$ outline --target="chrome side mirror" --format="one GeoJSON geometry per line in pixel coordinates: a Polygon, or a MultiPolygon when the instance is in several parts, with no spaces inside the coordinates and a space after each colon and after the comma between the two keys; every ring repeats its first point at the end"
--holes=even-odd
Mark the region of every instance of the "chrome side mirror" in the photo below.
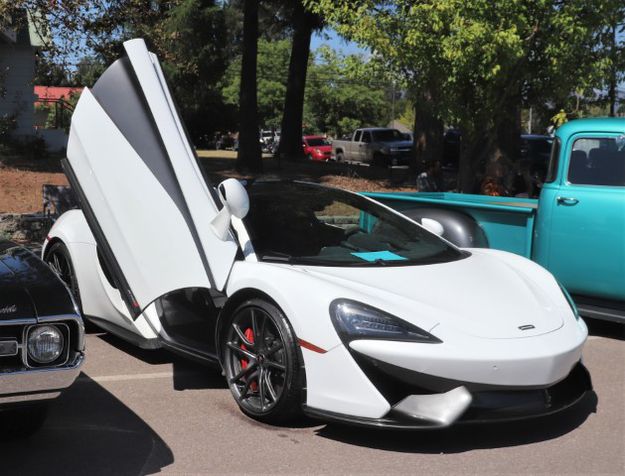
{"type": "Polygon", "coordinates": [[[243,219],[247,214],[249,210],[249,197],[245,188],[237,179],[229,178],[219,184],[217,188],[220,199],[223,205],[223,207],[211,222],[212,228],[217,237],[223,241],[227,240],[232,217],[243,219]]]}

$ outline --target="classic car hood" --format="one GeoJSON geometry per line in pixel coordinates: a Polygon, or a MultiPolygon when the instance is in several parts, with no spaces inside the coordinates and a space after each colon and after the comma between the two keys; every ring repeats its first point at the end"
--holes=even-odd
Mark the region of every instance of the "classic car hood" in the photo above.
{"type": "Polygon", "coordinates": [[[3,241],[0,245],[0,320],[4,320],[66,314],[72,314],[76,312],[68,291],[66,287],[53,271],[33,254],[27,250],[9,242],[3,241]]]}
{"type": "Polygon", "coordinates": [[[358,267],[329,268],[307,267],[306,271],[327,281],[332,280],[338,285],[351,289],[367,296],[377,296],[373,300],[365,302],[376,307],[403,309],[400,317],[422,327],[425,321],[433,325],[450,326],[457,330],[470,335],[487,338],[516,338],[544,334],[560,328],[563,324],[563,316],[566,311],[554,294],[554,290],[561,294],[552,278],[553,283],[549,283],[547,273],[529,272],[498,256],[487,253],[474,252],[470,257],[449,263],[417,266],[398,266],[362,268],[358,267]]]}

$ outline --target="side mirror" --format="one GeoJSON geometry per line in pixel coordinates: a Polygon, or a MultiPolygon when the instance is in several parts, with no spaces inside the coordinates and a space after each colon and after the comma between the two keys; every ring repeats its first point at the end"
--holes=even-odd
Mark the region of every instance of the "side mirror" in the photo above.
{"type": "Polygon", "coordinates": [[[438,236],[442,236],[444,232],[444,228],[442,224],[436,220],[428,218],[422,218],[421,223],[424,228],[438,236]]]}
{"type": "Polygon", "coordinates": [[[220,183],[217,188],[220,199],[223,205],[223,207],[211,222],[212,228],[217,237],[223,241],[227,240],[232,218],[233,216],[237,218],[242,219],[246,216],[249,210],[249,197],[245,188],[238,180],[231,178],[220,183]]]}

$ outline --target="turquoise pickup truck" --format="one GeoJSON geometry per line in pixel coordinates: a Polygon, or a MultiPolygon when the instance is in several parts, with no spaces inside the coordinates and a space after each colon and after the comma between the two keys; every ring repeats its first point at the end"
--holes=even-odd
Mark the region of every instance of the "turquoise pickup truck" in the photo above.
{"type": "Polygon", "coordinates": [[[439,222],[443,229],[443,236],[462,247],[489,247],[515,253],[530,258],[550,270],[572,295],[581,314],[586,317],[625,322],[625,119],[619,118],[574,119],[557,129],[545,183],[538,199],[531,199],[447,193],[367,193],[372,197],[417,220],[428,218],[439,222]]]}

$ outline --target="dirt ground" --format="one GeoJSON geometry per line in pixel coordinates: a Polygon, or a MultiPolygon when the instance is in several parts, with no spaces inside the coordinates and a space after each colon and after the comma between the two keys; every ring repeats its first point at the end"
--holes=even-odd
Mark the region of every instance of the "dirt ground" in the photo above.
{"type": "MultiPolygon", "coordinates": [[[[294,179],[311,181],[356,191],[414,191],[415,178],[403,169],[393,170],[381,169],[364,166],[332,163],[312,162],[281,162],[268,156],[263,159],[265,172],[257,178],[272,179],[294,179]]],[[[59,159],[22,160],[12,157],[0,157],[0,213],[26,213],[42,211],[42,188],[43,184],[66,185],[67,181],[61,169],[59,159]]],[[[229,177],[243,178],[235,169],[236,153],[231,151],[198,151],[201,164],[214,184],[229,177]]]]}

